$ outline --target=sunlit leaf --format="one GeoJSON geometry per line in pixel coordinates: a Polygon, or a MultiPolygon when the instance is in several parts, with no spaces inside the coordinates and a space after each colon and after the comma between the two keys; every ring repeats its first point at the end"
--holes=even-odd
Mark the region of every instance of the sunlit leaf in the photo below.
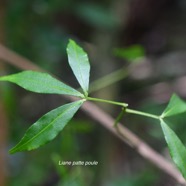
{"type": "Polygon", "coordinates": [[[65,126],[74,115],[82,104],[83,104],[83,100],[81,100],[68,104],[64,105],[53,110],[49,112],[43,116],[27,130],[25,134],[21,140],[15,147],[10,150],[10,153],[13,153],[21,151],[32,150],[37,148],[45,144],[55,138],[57,135],[65,126]]]}
{"type": "Polygon", "coordinates": [[[166,142],[167,142],[170,153],[171,156],[174,162],[178,168],[181,172],[184,178],[186,178],[186,149],[182,142],[180,140],[172,129],[162,120],[161,121],[161,125],[164,135],[166,142]]]}
{"type": "Polygon", "coordinates": [[[16,84],[27,90],[34,92],[41,93],[46,93],[63,94],[81,97],[83,97],[83,95],[81,93],[67,85],[58,80],[54,78],[50,75],[46,73],[44,73],[33,71],[24,71],[19,73],[11,75],[0,77],[0,81],[8,81],[16,84]]]}
{"type": "Polygon", "coordinates": [[[88,96],[89,80],[90,70],[90,66],[89,62],[88,57],[85,51],[72,40],[69,40],[69,45],[68,43],[67,50],[68,58],[70,66],[71,67],[73,72],[76,77],[86,96],[87,94],[88,96]]]}
{"type": "Polygon", "coordinates": [[[168,105],[164,111],[162,115],[162,118],[170,117],[176,115],[181,114],[185,112],[186,112],[186,103],[182,100],[175,94],[171,97],[171,98],[168,105]]]}

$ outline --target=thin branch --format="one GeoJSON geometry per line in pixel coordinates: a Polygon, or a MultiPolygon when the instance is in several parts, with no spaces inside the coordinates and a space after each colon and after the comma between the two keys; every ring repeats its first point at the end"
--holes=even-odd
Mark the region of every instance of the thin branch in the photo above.
{"type": "Polygon", "coordinates": [[[1,59],[10,64],[16,67],[21,69],[22,70],[29,70],[44,71],[44,70],[39,67],[29,60],[25,58],[10,50],[1,44],[0,45],[0,59],[1,59]]]}
{"type": "Polygon", "coordinates": [[[90,86],[89,93],[92,93],[96,91],[104,88],[108,86],[118,82],[118,81],[122,80],[127,77],[129,73],[127,69],[127,67],[124,67],[122,68],[100,78],[92,82],[91,82],[90,86]]]}
{"type": "MultiPolygon", "coordinates": [[[[148,160],[157,167],[169,175],[176,180],[177,180],[177,182],[181,184],[186,185],[186,182],[180,173],[175,166],[160,154],[158,153],[154,150],[147,144],[128,129],[125,127],[120,123],[117,124],[117,127],[113,127],[114,122],[115,120],[109,115],[97,106],[91,102],[87,102],[82,106],[82,110],[86,113],[93,119],[98,122],[103,126],[106,128],[116,136],[136,150],[141,156],[148,160]]],[[[0,59],[4,60],[5,62],[23,70],[34,70],[45,71],[30,61],[18,55],[5,47],[1,45],[0,46],[0,59]]],[[[70,100],[73,101],[77,99],[74,97],[65,96],[65,98],[70,100]]]]}
{"type": "Polygon", "coordinates": [[[97,121],[119,138],[124,142],[131,146],[133,148],[142,156],[146,159],[148,160],[163,171],[168,174],[174,178],[180,183],[186,185],[186,182],[180,173],[172,163],[165,159],[162,155],[158,153],[149,146],[142,140],[129,130],[120,123],[118,123],[116,127],[112,127],[115,121],[111,116],[104,112],[104,111],[94,104],[86,101],[82,108],[84,112],[85,112],[89,115],[95,120],[97,121]]]}

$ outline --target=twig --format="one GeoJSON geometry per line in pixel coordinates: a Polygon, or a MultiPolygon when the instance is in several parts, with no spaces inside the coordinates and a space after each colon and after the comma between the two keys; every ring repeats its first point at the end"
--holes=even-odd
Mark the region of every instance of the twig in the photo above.
{"type": "MultiPolygon", "coordinates": [[[[169,175],[176,180],[177,180],[177,182],[181,184],[186,185],[186,182],[180,173],[175,166],[160,154],[155,151],[142,140],[133,133],[130,130],[123,126],[119,123],[118,122],[117,127],[113,127],[114,122],[115,120],[109,115],[97,106],[95,104],[88,102],[87,102],[82,106],[82,110],[88,114],[91,118],[97,121],[103,126],[106,128],[116,136],[136,150],[138,153],[157,167],[169,175]]],[[[28,60],[13,52],[7,48],[1,45],[0,46],[0,59],[1,59],[10,64],[23,70],[34,70],[45,71],[39,67],[28,60]]],[[[75,102],[76,98],[75,97],[65,96],[65,98],[70,100],[75,102]]]]}
{"type": "Polygon", "coordinates": [[[89,115],[95,120],[97,121],[114,134],[118,137],[124,142],[131,146],[132,148],[136,149],[137,152],[146,159],[148,160],[163,171],[168,174],[174,178],[180,183],[186,185],[186,182],[180,173],[172,163],[167,160],[161,155],[155,151],[142,140],[129,130],[120,123],[118,123],[116,127],[113,127],[114,119],[97,106],[95,104],[88,102],[86,102],[83,106],[82,108],[84,112],[85,112],[89,115]]]}
{"type": "Polygon", "coordinates": [[[91,82],[89,90],[89,93],[92,93],[98,90],[102,89],[119,81],[122,80],[127,77],[129,73],[127,69],[127,67],[124,67],[122,68],[100,78],[99,79],[92,82],[91,82]]]}
{"type": "Polygon", "coordinates": [[[39,67],[32,62],[25,58],[10,50],[1,44],[0,45],[0,59],[1,59],[10,64],[14,66],[23,70],[30,70],[45,71],[39,67]]]}

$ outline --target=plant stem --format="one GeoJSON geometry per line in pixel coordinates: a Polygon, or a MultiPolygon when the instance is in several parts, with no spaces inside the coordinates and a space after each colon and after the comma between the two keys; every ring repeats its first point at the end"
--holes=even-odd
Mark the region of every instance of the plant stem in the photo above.
{"type": "MultiPolygon", "coordinates": [[[[113,126],[114,120],[111,116],[95,105],[93,104],[86,104],[82,106],[82,108],[84,112],[89,114],[91,118],[95,120],[115,135],[124,142],[131,146],[135,150],[142,156],[147,160],[154,164],[158,168],[166,173],[173,178],[179,183],[185,185],[186,183],[182,176],[171,162],[167,160],[164,156],[155,151],[146,143],[127,128],[119,123],[118,125],[120,132],[122,135],[119,134],[113,126]]],[[[45,71],[33,63],[22,57],[0,44],[0,59],[1,59],[8,64],[12,65],[23,70],[36,70],[45,71]]],[[[65,96],[65,98],[72,101],[76,101],[76,97],[65,96]]]]}
{"type": "Polygon", "coordinates": [[[158,119],[159,121],[160,117],[156,115],[143,112],[131,109],[126,108],[125,111],[125,112],[133,114],[140,115],[152,118],[157,119],[158,119]]]}
{"type": "Polygon", "coordinates": [[[126,112],[125,113],[126,108],[122,108],[121,112],[119,114],[116,119],[114,123],[115,128],[117,125],[123,117],[126,112]]]}
{"type": "Polygon", "coordinates": [[[91,83],[90,86],[89,93],[91,93],[99,90],[115,83],[127,77],[129,73],[127,67],[124,67],[122,68],[100,78],[91,83]]]}
{"type": "MultiPolygon", "coordinates": [[[[97,98],[87,97],[86,100],[100,102],[112,104],[122,106],[122,107],[126,107],[129,105],[126,103],[118,102],[107,100],[97,98]]],[[[157,119],[159,120],[160,118],[159,116],[152,114],[151,114],[144,112],[139,111],[131,109],[125,108],[125,112],[128,113],[139,115],[140,115],[152,118],[157,119]]]]}
{"type": "Polygon", "coordinates": [[[87,97],[86,99],[90,101],[102,102],[110,104],[118,105],[123,107],[127,107],[129,105],[126,103],[117,102],[113,101],[107,100],[97,98],[87,97]]]}

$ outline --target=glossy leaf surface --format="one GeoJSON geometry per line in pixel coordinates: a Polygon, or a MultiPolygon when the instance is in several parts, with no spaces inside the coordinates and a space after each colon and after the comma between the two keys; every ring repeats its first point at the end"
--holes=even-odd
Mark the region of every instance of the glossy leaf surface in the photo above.
{"type": "Polygon", "coordinates": [[[0,81],[8,81],[16,84],[27,90],[38,93],[47,93],[52,94],[50,93],[59,94],[63,94],[75,96],[79,97],[83,97],[83,95],[81,93],[67,85],[58,80],[54,78],[50,75],[46,73],[44,73],[33,71],[24,71],[19,73],[6,76],[0,77],[0,81]]]}
{"type": "Polygon", "coordinates": [[[186,178],[186,149],[182,142],[180,140],[172,129],[162,120],[161,121],[161,125],[164,135],[166,142],[167,142],[170,153],[171,156],[174,162],[178,168],[181,172],[184,178],[186,178]]]}
{"type": "Polygon", "coordinates": [[[168,105],[164,111],[162,115],[163,118],[170,117],[176,115],[181,114],[185,112],[186,112],[186,103],[182,100],[175,94],[171,97],[171,98],[168,105]]]}
{"type": "Polygon", "coordinates": [[[86,52],[72,40],[69,40],[69,43],[67,47],[67,51],[69,64],[75,76],[83,90],[86,96],[87,95],[88,95],[89,82],[90,70],[90,66],[88,57],[86,52]]]}
{"type": "Polygon", "coordinates": [[[55,138],[57,135],[65,126],[74,115],[83,103],[83,99],[75,102],[64,105],[53,110],[44,115],[35,123],[27,130],[25,134],[21,140],[15,147],[10,150],[10,153],[13,153],[21,151],[32,150],[37,148],[45,144],[55,138]]]}

